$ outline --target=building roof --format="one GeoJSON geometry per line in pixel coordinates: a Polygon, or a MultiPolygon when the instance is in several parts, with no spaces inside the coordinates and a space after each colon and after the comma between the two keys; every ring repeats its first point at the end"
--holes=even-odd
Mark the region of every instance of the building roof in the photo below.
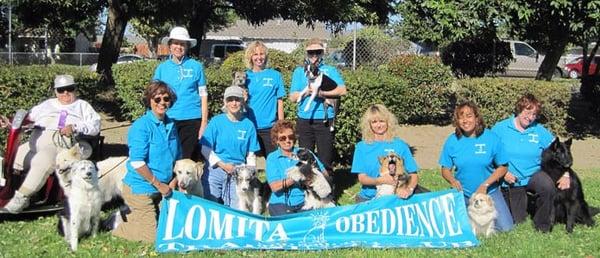
{"type": "Polygon", "coordinates": [[[299,25],[294,21],[279,19],[274,19],[257,26],[251,25],[245,20],[237,20],[232,26],[216,32],[211,31],[206,34],[207,37],[222,36],[235,36],[248,39],[283,39],[304,40],[315,37],[327,40],[331,38],[331,32],[326,29],[325,23],[319,22],[314,23],[314,29],[310,26],[307,27],[307,23],[303,23],[299,25]]]}

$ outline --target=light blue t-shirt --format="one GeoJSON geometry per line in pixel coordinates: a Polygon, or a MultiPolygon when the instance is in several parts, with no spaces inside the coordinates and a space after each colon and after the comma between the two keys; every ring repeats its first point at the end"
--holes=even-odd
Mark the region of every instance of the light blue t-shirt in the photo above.
{"type": "MultiPolygon", "coordinates": [[[[323,104],[324,98],[315,97],[314,101],[312,102],[308,111],[304,111],[305,106],[309,99],[307,94],[299,103],[297,107],[297,114],[299,118],[306,119],[325,119],[323,104]]],[[[293,72],[291,84],[290,93],[301,92],[304,88],[308,86],[308,79],[305,74],[304,67],[297,67],[293,72]]],[[[335,67],[325,64],[321,64],[318,69],[338,84],[338,87],[346,87],[342,77],[335,67]]],[[[328,118],[333,118],[335,114],[333,107],[329,106],[327,111],[328,113],[328,118]]]]}
{"type": "MultiPolygon", "coordinates": [[[[266,165],[266,176],[268,184],[287,178],[287,170],[297,164],[298,160],[290,158],[284,155],[280,147],[278,149],[272,152],[267,156],[266,165]]],[[[286,202],[286,194],[284,191],[272,192],[269,201],[270,204],[285,204],[289,206],[295,206],[304,203],[304,191],[300,188],[298,184],[289,187],[286,202]]],[[[318,158],[313,154],[318,166],[321,171],[325,170],[324,166],[318,158]]],[[[295,155],[298,151],[298,148],[294,147],[292,151],[295,155]]]]}
{"type": "Polygon", "coordinates": [[[246,70],[247,80],[247,85],[249,98],[248,103],[249,108],[248,113],[248,117],[255,125],[257,129],[266,129],[271,128],[277,119],[277,101],[285,96],[285,90],[283,80],[281,74],[277,71],[269,68],[258,72],[254,72],[251,70],[246,70]]]}
{"type": "Polygon", "coordinates": [[[171,108],[166,112],[173,120],[185,120],[201,118],[201,99],[199,95],[199,88],[206,92],[206,81],[202,64],[199,62],[186,56],[180,64],[175,63],[171,58],[163,62],[156,68],[153,79],[163,81],[175,92],[177,99],[171,108]]]}
{"type": "MultiPolygon", "coordinates": [[[[550,145],[555,138],[549,130],[539,123],[534,122],[522,132],[518,131],[515,126],[515,115],[512,116],[495,124],[491,129],[500,138],[509,161],[508,166],[508,171],[519,179],[513,186],[523,186],[527,185],[532,175],[541,169],[541,152],[550,145]]],[[[505,182],[503,185],[508,186],[505,182]]]]}
{"type": "MultiPolygon", "coordinates": [[[[483,133],[478,137],[468,137],[464,136],[459,138],[453,133],[447,139],[444,145],[440,156],[439,163],[442,168],[450,169],[455,168],[455,177],[462,185],[465,196],[470,197],[478,188],[493,172],[496,166],[505,165],[508,163],[508,159],[504,152],[499,137],[486,128],[483,133]]],[[[488,187],[488,193],[495,191],[498,187],[498,183],[494,183],[488,187]]]]}
{"type": "MultiPolygon", "coordinates": [[[[372,178],[378,178],[380,175],[379,170],[380,168],[379,157],[386,156],[391,153],[395,153],[403,159],[404,168],[407,173],[416,173],[419,169],[413,157],[409,147],[404,141],[399,138],[395,138],[390,141],[374,141],[369,143],[362,141],[356,144],[352,164],[351,172],[359,174],[363,173],[372,178]]],[[[376,193],[376,186],[369,186],[363,185],[359,194],[360,197],[367,200],[375,197],[376,193]]]]}
{"type": "Polygon", "coordinates": [[[163,183],[168,183],[172,180],[174,162],[180,158],[180,146],[177,131],[173,120],[165,115],[164,121],[160,121],[151,110],[147,110],[145,114],[134,122],[129,129],[127,142],[129,149],[129,159],[126,164],[127,172],[123,180],[123,182],[131,188],[133,194],[148,194],[157,193],[158,191],[150,182],[145,179],[129,164],[134,161],[144,161],[157,180],[163,183]]]}
{"type": "Polygon", "coordinates": [[[246,116],[239,121],[234,122],[229,119],[226,114],[223,113],[214,117],[210,120],[204,133],[200,141],[200,144],[211,148],[218,157],[225,163],[232,163],[236,165],[242,164],[246,162],[246,157],[249,152],[255,152],[261,149],[257,140],[257,133],[253,124],[246,116]]]}

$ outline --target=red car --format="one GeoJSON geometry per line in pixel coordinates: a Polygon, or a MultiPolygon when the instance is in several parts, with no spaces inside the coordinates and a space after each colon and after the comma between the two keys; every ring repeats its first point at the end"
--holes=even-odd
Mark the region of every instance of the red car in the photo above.
{"type": "MultiPolygon", "coordinates": [[[[583,69],[583,57],[579,57],[565,65],[565,69],[569,77],[574,79],[579,78],[581,77],[583,69]]],[[[600,63],[600,56],[595,56],[591,63],[588,71],[588,75],[599,75],[596,73],[594,73],[598,64],[600,63]]]]}

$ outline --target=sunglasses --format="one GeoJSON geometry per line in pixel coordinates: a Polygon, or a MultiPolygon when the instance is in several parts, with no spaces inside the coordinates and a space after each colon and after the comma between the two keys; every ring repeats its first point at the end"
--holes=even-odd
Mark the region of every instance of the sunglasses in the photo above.
{"type": "Polygon", "coordinates": [[[291,135],[283,135],[278,137],[278,141],[288,141],[286,140],[294,141],[296,140],[296,136],[293,134],[289,134],[291,135]]]}
{"type": "Polygon", "coordinates": [[[311,56],[316,55],[321,55],[325,52],[322,50],[307,50],[306,53],[307,51],[307,55],[311,56]]]}
{"type": "Polygon", "coordinates": [[[225,100],[227,101],[225,102],[238,101],[236,102],[241,102],[241,98],[233,96],[229,97],[228,96],[225,100]]]}
{"type": "Polygon", "coordinates": [[[75,91],[75,87],[73,86],[70,86],[66,87],[56,88],[56,92],[61,94],[65,92],[65,91],[67,92],[71,92],[75,91]]]}
{"type": "Polygon", "coordinates": [[[162,97],[157,97],[153,98],[153,101],[158,104],[159,102],[160,104],[161,100],[166,103],[170,102],[171,100],[172,99],[168,96],[164,96],[161,98],[162,97]]]}

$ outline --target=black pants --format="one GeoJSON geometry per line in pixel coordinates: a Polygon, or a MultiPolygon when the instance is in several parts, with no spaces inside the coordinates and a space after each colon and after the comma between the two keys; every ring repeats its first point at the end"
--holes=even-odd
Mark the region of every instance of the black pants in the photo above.
{"type": "Polygon", "coordinates": [[[329,172],[333,172],[332,167],[333,158],[335,154],[334,145],[334,133],[330,131],[329,124],[333,122],[330,118],[328,123],[323,123],[323,119],[316,119],[312,120],[297,118],[297,132],[299,139],[299,146],[313,151],[324,165],[329,172]],[[315,144],[317,149],[315,150],[315,144]]]}
{"type": "Polygon", "coordinates": [[[300,212],[302,207],[303,207],[304,203],[294,206],[289,206],[285,204],[269,204],[269,208],[268,206],[270,216],[277,216],[295,213],[300,212]]]}
{"type": "Polygon", "coordinates": [[[267,129],[257,129],[258,139],[261,148],[261,152],[260,154],[266,159],[268,155],[276,149],[272,142],[271,135],[270,130],[271,132],[271,128],[267,128],[267,129]]]}
{"type": "Polygon", "coordinates": [[[179,139],[181,144],[182,154],[182,159],[192,159],[198,162],[201,158],[199,144],[198,134],[201,124],[201,119],[192,119],[188,120],[179,120],[174,122],[177,128],[179,139]]]}
{"type": "Polygon", "coordinates": [[[541,172],[537,172],[531,178],[527,186],[523,187],[511,188],[510,191],[506,190],[502,191],[507,193],[504,196],[508,204],[515,223],[523,222],[529,213],[527,213],[528,199],[527,191],[531,192],[535,194],[533,197],[535,198],[533,211],[533,222],[536,229],[545,232],[549,231],[553,222],[551,220],[551,215],[554,211],[554,200],[557,190],[555,183],[546,173],[541,172]]]}

